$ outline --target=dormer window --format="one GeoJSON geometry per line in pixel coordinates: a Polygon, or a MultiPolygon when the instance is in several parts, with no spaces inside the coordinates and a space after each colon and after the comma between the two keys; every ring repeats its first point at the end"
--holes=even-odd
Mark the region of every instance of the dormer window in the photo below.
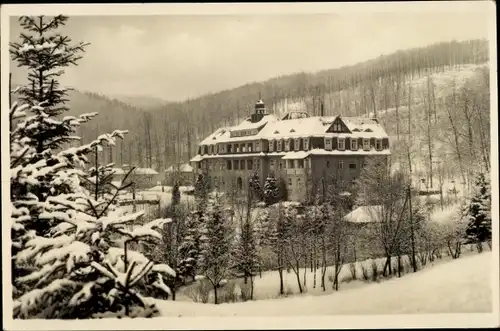
{"type": "Polygon", "coordinates": [[[332,138],[325,138],[325,149],[327,150],[331,150],[332,148],[332,138]]]}
{"type": "Polygon", "coordinates": [[[303,142],[304,150],[308,150],[309,148],[309,138],[303,138],[303,142]]]}
{"type": "Polygon", "coordinates": [[[333,126],[333,131],[336,132],[342,132],[342,126],[341,124],[337,122],[338,123],[334,123],[333,126]]]}
{"type": "Polygon", "coordinates": [[[380,139],[376,139],[376,144],[375,144],[377,152],[378,151],[382,150],[382,140],[380,139]]]}
{"type": "Polygon", "coordinates": [[[274,134],[279,134],[279,132],[280,131],[276,130],[275,129],[274,134]]]}
{"type": "Polygon", "coordinates": [[[358,150],[358,142],[356,138],[351,138],[351,150],[355,151],[358,150]]]}
{"type": "Polygon", "coordinates": [[[268,144],[269,146],[269,152],[274,152],[274,140],[269,140],[268,144]]]}
{"type": "Polygon", "coordinates": [[[290,133],[294,133],[296,131],[292,128],[290,131],[290,133]]]}
{"type": "Polygon", "coordinates": [[[363,141],[363,150],[368,151],[366,150],[370,150],[370,140],[368,138],[364,138],[363,141]]]}
{"type": "Polygon", "coordinates": [[[338,149],[341,150],[345,150],[345,138],[339,138],[338,141],[338,149]]]}
{"type": "Polygon", "coordinates": [[[299,151],[300,149],[300,138],[296,138],[295,141],[295,145],[294,147],[295,151],[299,151]]]}
{"type": "Polygon", "coordinates": [[[373,130],[369,128],[368,128],[363,131],[365,132],[373,132],[373,130]]]}

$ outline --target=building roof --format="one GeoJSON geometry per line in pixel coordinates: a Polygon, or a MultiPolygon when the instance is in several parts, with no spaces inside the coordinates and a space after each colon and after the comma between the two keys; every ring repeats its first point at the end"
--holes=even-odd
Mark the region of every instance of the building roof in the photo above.
{"type": "Polygon", "coordinates": [[[354,223],[372,223],[376,222],[380,218],[380,214],[382,206],[378,205],[371,205],[369,206],[361,206],[355,209],[345,216],[344,218],[347,222],[354,223]]]}
{"type": "Polygon", "coordinates": [[[159,173],[155,170],[151,168],[137,168],[134,170],[134,174],[139,175],[158,175],[159,173]]]}
{"type": "Polygon", "coordinates": [[[273,115],[265,115],[260,121],[253,123],[248,119],[237,125],[232,127],[226,127],[218,129],[203,140],[200,145],[213,145],[217,143],[244,141],[258,139],[285,139],[299,137],[335,137],[380,138],[389,138],[383,127],[375,119],[360,117],[353,117],[333,116],[323,117],[319,116],[281,120],[273,115]],[[333,133],[327,132],[331,125],[339,117],[352,133],[333,133]],[[252,130],[261,128],[257,134],[246,136],[231,137],[230,131],[252,130]]]}
{"type": "Polygon", "coordinates": [[[189,172],[187,173],[193,172],[193,167],[186,163],[174,167],[174,165],[170,166],[169,168],[164,171],[167,172],[173,172],[177,171],[184,172],[189,172]]]}

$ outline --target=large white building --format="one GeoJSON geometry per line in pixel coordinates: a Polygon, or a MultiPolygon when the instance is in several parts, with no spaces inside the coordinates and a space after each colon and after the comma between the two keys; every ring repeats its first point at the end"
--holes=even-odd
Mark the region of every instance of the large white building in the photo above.
{"type": "Polygon", "coordinates": [[[366,165],[366,157],[378,156],[386,158],[390,155],[389,137],[377,119],[336,116],[310,116],[305,112],[297,111],[289,112],[281,119],[267,113],[265,105],[260,99],[255,105],[254,113],[247,119],[238,125],[231,127],[220,128],[200,142],[197,155],[191,159],[196,174],[204,173],[212,184],[223,190],[231,186],[244,191],[250,175],[254,172],[258,174],[262,184],[268,176],[280,177],[286,182],[289,200],[304,201],[318,185],[318,181],[323,178],[328,184],[332,175],[350,183],[359,176],[360,170],[366,165]]]}

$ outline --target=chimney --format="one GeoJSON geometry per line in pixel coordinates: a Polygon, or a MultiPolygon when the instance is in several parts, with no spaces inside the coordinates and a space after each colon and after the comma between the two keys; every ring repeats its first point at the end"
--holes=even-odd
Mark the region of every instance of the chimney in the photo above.
{"type": "Polygon", "coordinates": [[[320,106],[320,116],[323,117],[324,117],[324,104],[322,100],[321,99],[320,106]]]}

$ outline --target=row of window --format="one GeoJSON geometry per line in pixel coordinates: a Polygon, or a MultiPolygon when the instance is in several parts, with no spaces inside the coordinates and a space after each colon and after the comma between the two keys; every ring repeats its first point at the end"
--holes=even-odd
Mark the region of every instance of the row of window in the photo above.
{"type": "Polygon", "coordinates": [[[253,169],[260,170],[260,160],[246,159],[248,160],[209,160],[198,162],[198,168],[202,168],[204,165],[209,171],[216,170],[214,171],[220,170],[224,171],[225,170],[255,170],[253,169]],[[201,162],[207,162],[204,164],[201,162]]]}
{"type": "MultiPolygon", "coordinates": [[[[199,147],[199,154],[224,154],[243,153],[260,152],[261,148],[260,141],[245,143],[233,143],[227,144],[205,145],[199,147]]],[[[296,151],[309,150],[310,146],[310,138],[290,138],[288,139],[269,140],[269,152],[296,151]]],[[[337,149],[342,151],[347,149],[355,151],[359,149],[358,139],[350,139],[350,146],[346,146],[346,138],[337,138],[337,149]]],[[[324,137],[325,150],[333,150],[333,137],[324,137]]],[[[362,149],[368,152],[371,148],[370,138],[362,138],[362,149]]],[[[375,148],[378,152],[383,149],[382,139],[375,139],[375,148]]]]}

